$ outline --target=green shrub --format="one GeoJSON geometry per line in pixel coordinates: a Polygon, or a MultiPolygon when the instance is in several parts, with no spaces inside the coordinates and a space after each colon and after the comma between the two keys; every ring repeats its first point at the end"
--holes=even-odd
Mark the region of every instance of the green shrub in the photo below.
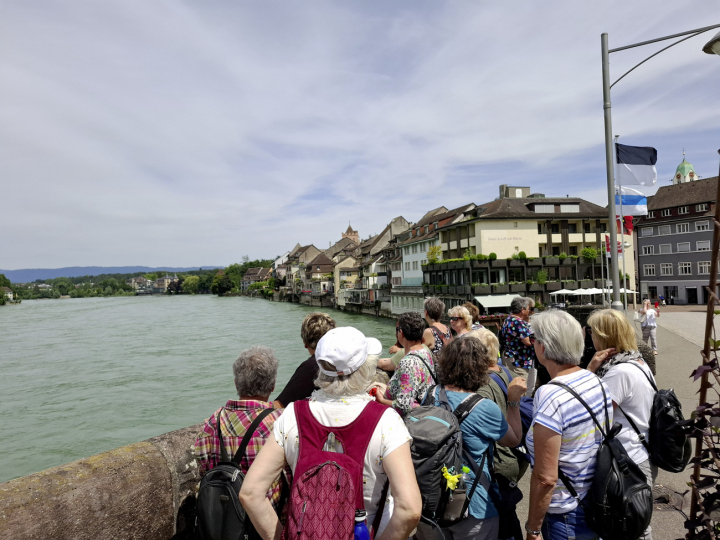
{"type": "Polygon", "coordinates": [[[586,247],[581,250],[580,256],[583,258],[585,262],[590,263],[594,262],[598,255],[598,251],[594,248],[590,247],[586,247]]]}
{"type": "Polygon", "coordinates": [[[496,253],[493,252],[489,254],[488,257],[489,260],[493,261],[497,259],[497,257],[496,253]]]}
{"type": "Polygon", "coordinates": [[[466,248],[463,255],[463,259],[466,260],[470,260],[473,256],[473,254],[471,248],[467,247],[469,248],[466,248]]]}
{"type": "Polygon", "coordinates": [[[560,261],[564,261],[567,257],[567,254],[564,252],[562,252],[558,257],[560,261]]]}
{"type": "Polygon", "coordinates": [[[520,251],[518,254],[518,258],[522,260],[526,260],[527,258],[527,256],[525,252],[524,251],[520,251]]]}
{"type": "Polygon", "coordinates": [[[548,275],[547,271],[543,270],[541,270],[536,274],[537,283],[542,285],[543,284],[547,283],[548,275]]]}

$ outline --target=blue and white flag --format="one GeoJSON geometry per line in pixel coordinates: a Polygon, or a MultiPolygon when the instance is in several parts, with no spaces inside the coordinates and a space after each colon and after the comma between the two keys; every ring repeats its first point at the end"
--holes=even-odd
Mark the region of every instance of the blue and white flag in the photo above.
{"type": "Polygon", "coordinates": [[[616,151],[617,173],[616,183],[620,185],[654,185],[657,180],[657,173],[655,165],[657,160],[657,149],[649,147],[640,147],[616,144],[616,151]]]}
{"type": "MultiPolygon", "coordinates": [[[[644,216],[648,214],[647,203],[647,197],[640,192],[634,189],[621,186],[621,195],[616,193],[615,197],[616,211],[619,212],[620,210],[618,206],[622,205],[622,216],[644,216]]],[[[617,193],[618,188],[616,188],[617,193]]]]}

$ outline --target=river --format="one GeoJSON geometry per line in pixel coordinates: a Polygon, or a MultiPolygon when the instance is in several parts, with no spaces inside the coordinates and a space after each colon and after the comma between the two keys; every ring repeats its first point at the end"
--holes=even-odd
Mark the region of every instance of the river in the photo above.
{"type": "MultiPolygon", "coordinates": [[[[3,447],[0,453],[0,482],[5,481],[201,422],[235,395],[232,366],[240,351],[256,344],[272,346],[280,361],[275,397],[300,363],[308,357],[300,338],[300,325],[305,315],[318,308],[240,297],[221,298],[208,295],[98,298],[26,301],[17,306],[0,306],[0,438],[3,447]]],[[[340,326],[355,326],[369,336],[378,337],[386,350],[395,342],[394,321],[326,309],[340,326]]]]}

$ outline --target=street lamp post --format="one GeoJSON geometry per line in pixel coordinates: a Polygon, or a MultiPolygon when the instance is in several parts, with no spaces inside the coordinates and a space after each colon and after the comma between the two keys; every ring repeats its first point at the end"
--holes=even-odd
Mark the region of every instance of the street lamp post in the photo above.
{"type": "MultiPolygon", "coordinates": [[[[613,293],[612,309],[623,310],[623,304],[620,300],[619,274],[617,246],[617,232],[615,202],[614,171],[614,156],[612,140],[611,97],[611,87],[641,65],[663,51],[686,40],[715,28],[720,28],[720,24],[697,29],[612,49],[608,48],[608,34],[604,32],[601,36],[603,99],[605,138],[606,174],[607,178],[608,206],[613,293]],[[637,64],[617,79],[614,83],[610,84],[609,61],[609,54],[620,51],[674,38],[683,37],[677,41],[651,55],[637,64]]],[[[720,54],[720,33],[719,33],[704,46],[703,51],[709,54],[720,54]]]]}

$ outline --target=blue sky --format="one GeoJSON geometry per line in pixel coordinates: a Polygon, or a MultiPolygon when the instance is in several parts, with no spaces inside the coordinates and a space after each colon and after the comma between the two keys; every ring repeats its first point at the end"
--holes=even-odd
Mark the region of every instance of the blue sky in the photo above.
{"type": "MultiPolygon", "coordinates": [[[[351,223],[363,237],[379,232],[396,215],[415,222],[430,208],[493,200],[501,183],[525,185],[549,196],[578,196],[606,205],[599,34],[609,32],[611,48],[720,22],[718,4],[701,0],[661,4],[653,1],[441,2],[434,1],[238,2],[127,1],[123,2],[34,2],[0,3],[0,268],[131,265],[165,266],[224,265],[249,257],[274,257],[298,243],[326,247],[351,223]]],[[[700,52],[713,31],[668,50],[638,69],[613,88],[613,129],[623,143],[657,147],[659,186],[668,182],[685,151],[699,176],[716,176],[720,143],[720,59],[700,52]]],[[[614,78],[663,45],[654,45],[612,55],[610,68],[614,78]]]]}

